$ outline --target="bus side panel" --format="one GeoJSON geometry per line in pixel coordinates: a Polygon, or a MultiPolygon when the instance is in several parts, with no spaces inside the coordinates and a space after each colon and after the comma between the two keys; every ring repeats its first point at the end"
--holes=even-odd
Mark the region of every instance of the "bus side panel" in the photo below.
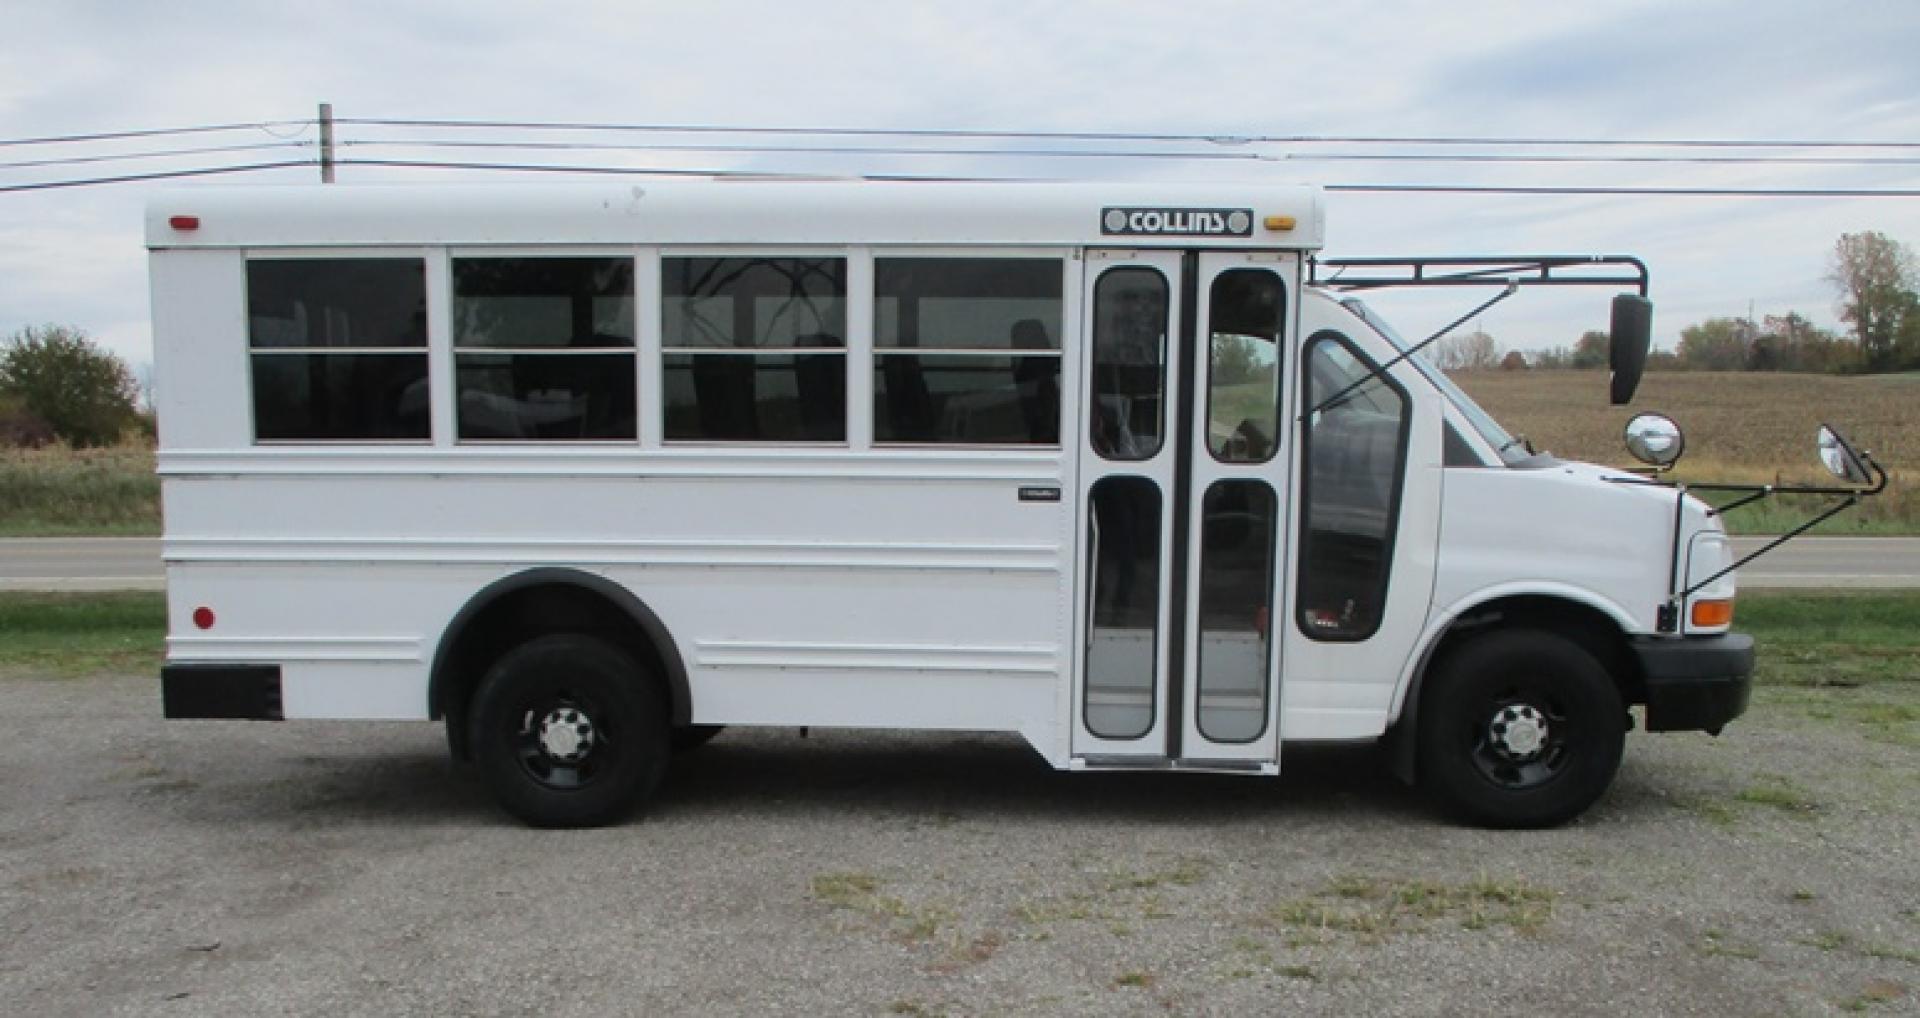
{"type": "Polygon", "coordinates": [[[261,449],[239,476],[202,464],[166,486],[172,661],[282,663],[287,717],[425,717],[427,669],[446,624],[475,592],[503,576],[546,565],[604,574],[633,592],[659,616],[684,655],[697,723],[860,726],[1020,731],[1038,746],[1051,745],[1067,665],[1071,595],[1061,536],[1070,532],[1070,503],[1020,500],[1019,488],[1054,483],[1055,460],[1027,456],[1022,471],[931,475],[908,456],[882,476],[699,477],[718,461],[694,455],[624,454],[565,475],[485,475],[485,450],[421,451],[344,454],[326,465],[261,449]],[[450,476],[416,463],[387,477],[369,474],[395,458],[448,457],[450,476]],[[216,610],[217,626],[200,633],[185,621],[200,604],[216,610]]]}

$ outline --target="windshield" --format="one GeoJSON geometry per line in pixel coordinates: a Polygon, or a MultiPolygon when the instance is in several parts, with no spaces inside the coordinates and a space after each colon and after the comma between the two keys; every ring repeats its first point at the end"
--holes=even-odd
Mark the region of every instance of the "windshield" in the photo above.
{"type": "MultiPolygon", "coordinates": [[[[1445,374],[1419,353],[1414,353],[1405,358],[1456,407],[1476,431],[1495,449],[1506,464],[1513,465],[1529,458],[1532,454],[1523,441],[1507,432],[1496,420],[1445,374]]],[[[1357,298],[1344,298],[1340,302],[1357,315],[1399,351],[1405,353],[1410,345],[1384,320],[1357,298]]]]}

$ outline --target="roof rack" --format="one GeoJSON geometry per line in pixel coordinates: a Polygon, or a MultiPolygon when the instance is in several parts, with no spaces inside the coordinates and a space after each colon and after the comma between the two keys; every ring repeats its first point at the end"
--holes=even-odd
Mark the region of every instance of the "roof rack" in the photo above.
{"type": "Polygon", "coordinates": [[[1624,255],[1513,255],[1505,256],[1395,258],[1385,257],[1324,259],[1309,259],[1309,284],[1344,290],[1440,286],[1537,285],[1637,287],[1640,297],[1648,296],[1649,274],[1645,264],[1636,257],[1624,255]],[[1631,268],[1632,274],[1596,274],[1591,270],[1604,266],[1631,268]]]}

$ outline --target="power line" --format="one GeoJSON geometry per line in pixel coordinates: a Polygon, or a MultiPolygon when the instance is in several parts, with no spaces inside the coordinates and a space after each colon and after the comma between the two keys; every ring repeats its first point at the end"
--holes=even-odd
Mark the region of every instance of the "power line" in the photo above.
{"type": "Polygon", "coordinates": [[[575,142],[502,141],[389,138],[340,141],[340,147],[561,151],[692,152],[727,154],[761,154],[1016,157],[1043,158],[1113,158],[1219,160],[1282,162],[1386,161],[1460,163],[1647,164],[1877,166],[1920,166],[1920,156],[1841,157],[1751,156],[1614,156],[1538,154],[1332,153],[1290,153],[1271,155],[1249,152],[1150,151],[1075,149],[930,148],[891,146],[838,146],[575,142]]]}
{"type": "Polygon", "coordinates": [[[734,126],[691,124],[631,124],[619,123],[380,118],[337,118],[335,123],[363,126],[451,129],[501,129],[547,131],[709,134],[753,134],[834,137],[891,137],[1094,141],[1197,142],[1225,145],[1276,144],[1348,144],[1507,147],[1518,146],[1681,148],[1867,148],[1920,149],[1920,141],[1888,141],[1861,139],[1705,139],[1696,138],[1640,139],[1555,137],[1530,138],[1506,136],[1279,135],[1214,133],[1090,132],[785,126],[734,126]]]}
{"type": "Polygon", "coordinates": [[[307,120],[290,120],[286,121],[266,121],[173,127],[7,139],[0,139],[0,147],[77,143],[254,130],[273,132],[276,127],[299,127],[302,133],[312,122],[307,120]]]}
{"type": "Polygon", "coordinates": [[[285,161],[237,165],[195,168],[80,179],[73,179],[17,184],[0,185],[0,193],[35,191],[112,184],[215,175],[299,167],[315,166],[314,160],[289,160],[285,161]]]}
{"type": "Polygon", "coordinates": [[[1836,198],[1907,198],[1920,197],[1920,189],[1888,188],[1728,188],[1637,186],[1562,186],[1362,183],[1358,184],[1324,184],[1321,189],[1331,192],[1487,194],[1520,195],[1720,197],[1836,198]]]}
{"type": "MultiPolygon", "coordinates": [[[[1737,188],[1725,187],[1472,185],[1447,183],[1359,183],[1321,185],[1327,192],[1514,195],[1781,198],[1920,198],[1920,189],[1888,188],[1737,188]]],[[[450,160],[356,159],[336,160],[341,165],[407,169],[602,175],[763,178],[841,176],[834,174],[798,173],[775,170],[615,166],[450,160]]],[[[303,159],[3,185],[0,193],[21,192],[273,170],[316,165],[313,160],[303,159]]],[[[1017,177],[985,178],[946,174],[887,173],[859,175],[860,179],[914,181],[1031,181],[1045,178],[1017,177]]]]}
{"type": "MultiPolygon", "coordinates": [[[[1644,186],[1575,186],[1475,185],[1443,183],[1362,183],[1321,185],[1328,192],[1389,193],[1400,192],[1470,194],[1808,198],[1831,197],[1875,198],[1879,197],[1902,198],[1920,197],[1920,189],[1876,188],[1700,188],[1644,186]]],[[[771,170],[718,170],[707,168],[655,168],[562,164],[382,159],[342,159],[340,164],[415,169],[450,169],[545,173],[578,173],[600,175],[736,176],[740,177],[837,176],[833,174],[795,174],[771,170]]],[[[1037,178],[985,178],[948,175],[887,174],[883,175],[858,175],[867,180],[1031,180],[1037,178]]]]}
{"type": "MultiPolygon", "coordinates": [[[[578,173],[594,175],[679,176],[710,177],[744,177],[761,178],[798,176],[787,172],[700,168],[629,167],[454,161],[438,161],[354,158],[336,160],[337,165],[414,169],[436,169],[489,171],[578,173]]],[[[915,179],[963,179],[952,177],[928,177],[915,179]]]]}
{"type": "Polygon", "coordinates": [[[124,160],[138,160],[224,153],[310,147],[311,142],[274,142],[153,150],[125,153],[53,158],[7,162],[0,162],[0,170],[91,164],[124,160]]]}
{"type": "Polygon", "coordinates": [[[1014,156],[1036,158],[1102,158],[1273,161],[1275,157],[1239,152],[1170,152],[1069,149],[918,148],[894,146],[837,146],[690,144],[660,143],[628,144],[575,142],[454,141],[418,139],[381,139],[340,141],[341,148],[354,147],[428,148],[557,151],[697,152],[719,154],[764,154],[934,156],[1014,156]]]}
{"type": "Polygon", "coordinates": [[[1898,166],[1920,165],[1920,156],[1703,156],[1681,155],[1604,156],[1594,155],[1485,153],[1445,154],[1423,153],[1288,153],[1274,158],[1284,161],[1332,162],[1351,161],[1387,161],[1456,163],[1549,164],[1649,164],[1738,165],[1898,166]]]}

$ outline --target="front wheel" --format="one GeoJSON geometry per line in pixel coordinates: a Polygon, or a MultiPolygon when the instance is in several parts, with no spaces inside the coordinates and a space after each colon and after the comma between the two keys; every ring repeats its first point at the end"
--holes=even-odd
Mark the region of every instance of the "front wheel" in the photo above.
{"type": "Polygon", "coordinates": [[[655,680],[627,653],[605,640],[573,633],[538,637],[504,654],[485,674],[470,711],[470,746],[488,786],[503,807],[526,824],[541,827],[586,827],[606,824],[624,817],[659,784],[668,757],[668,726],[655,680]]]}
{"type": "Polygon", "coordinates": [[[1624,748],[1625,708],[1617,687],[1601,664],[1581,646],[1553,632],[1511,629],[1482,635],[1443,658],[1423,690],[1419,719],[1421,781],[1451,809],[1473,822],[1496,828],[1538,828],[1558,825],[1582,813],[1607,790],[1618,768],[1624,748]]]}

